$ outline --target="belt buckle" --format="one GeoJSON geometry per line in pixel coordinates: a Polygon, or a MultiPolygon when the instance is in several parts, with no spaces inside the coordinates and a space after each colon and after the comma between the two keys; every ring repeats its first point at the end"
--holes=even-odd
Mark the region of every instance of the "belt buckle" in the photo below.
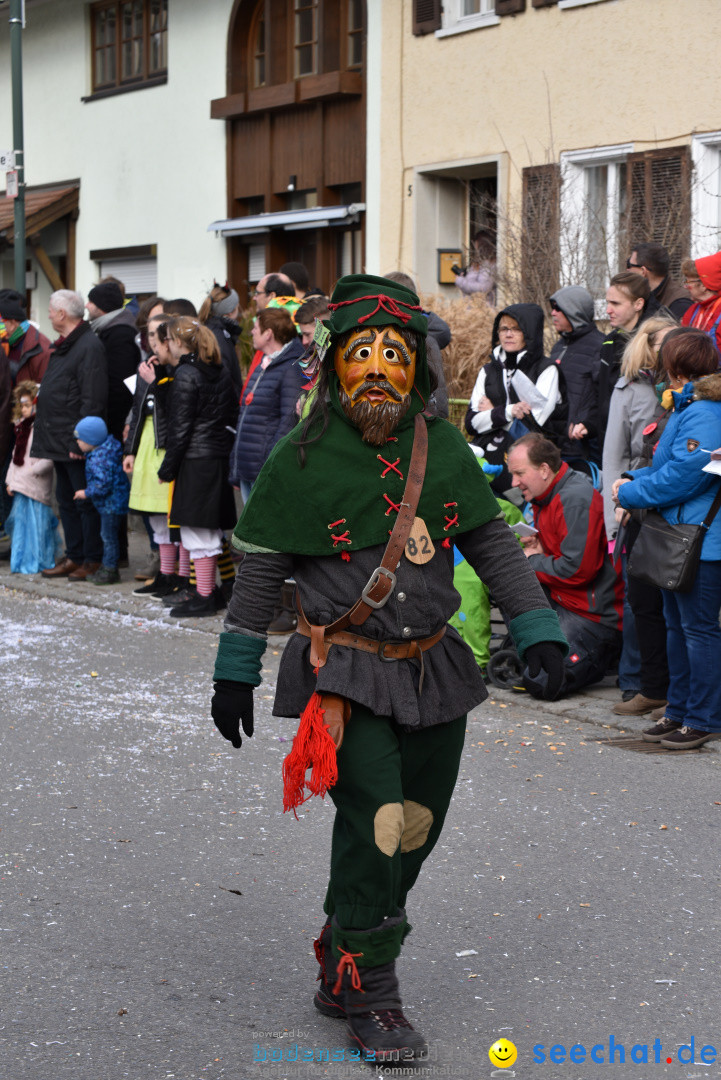
{"type": "Polygon", "coordinates": [[[378,566],[373,572],[361,594],[361,599],[369,606],[374,609],[380,609],[386,604],[396,585],[396,575],[382,566],[378,566]],[[375,601],[369,597],[368,593],[379,581],[381,574],[390,580],[391,586],[385,597],[379,601],[375,601]]]}
{"type": "Polygon", "coordinates": [[[396,662],[396,658],[387,656],[385,654],[385,647],[389,645],[398,644],[390,641],[380,641],[378,649],[378,655],[379,659],[384,662],[396,662]]]}

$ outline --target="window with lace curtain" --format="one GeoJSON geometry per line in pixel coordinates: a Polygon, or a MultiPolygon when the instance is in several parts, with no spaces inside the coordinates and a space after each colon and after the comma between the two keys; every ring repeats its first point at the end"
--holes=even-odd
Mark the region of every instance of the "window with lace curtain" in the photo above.
{"type": "Polygon", "coordinates": [[[145,86],[158,84],[167,81],[167,0],[104,0],[90,6],[92,54],[92,93],[96,94],[141,88],[145,86]]]}

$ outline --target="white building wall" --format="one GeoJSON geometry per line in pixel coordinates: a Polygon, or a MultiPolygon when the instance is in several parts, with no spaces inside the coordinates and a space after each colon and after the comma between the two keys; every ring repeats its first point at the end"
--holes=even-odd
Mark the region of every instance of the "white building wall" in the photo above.
{"type": "MultiPolygon", "coordinates": [[[[215,279],[226,280],[226,244],[205,231],[210,221],[226,216],[225,123],[210,119],[210,100],[225,95],[227,32],[233,0],[169,0],[168,33],[168,83],[83,103],[81,98],[91,92],[90,29],[87,4],[80,0],[57,0],[35,3],[27,4],[23,49],[26,184],[32,185],[80,179],[80,212],[77,224],[76,286],[84,295],[98,278],[99,268],[89,257],[90,250],[158,244],[158,290],[163,297],[186,296],[198,304],[215,279]]],[[[0,145],[12,147],[12,111],[8,8],[0,6],[0,145]]],[[[32,314],[48,332],[46,305],[50,287],[40,270],[32,314]]],[[[12,285],[12,249],[3,256],[4,285],[12,285]]]]}

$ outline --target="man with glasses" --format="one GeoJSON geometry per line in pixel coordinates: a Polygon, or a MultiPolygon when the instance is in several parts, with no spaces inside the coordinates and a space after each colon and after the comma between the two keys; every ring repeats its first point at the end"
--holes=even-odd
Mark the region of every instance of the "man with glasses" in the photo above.
{"type": "Polygon", "coordinates": [[[258,311],[264,310],[272,299],[291,297],[295,299],[295,288],[291,280],[286,275],[277,273],[270,273],[263,276],[258,283],[253,294],[253,298],[258,311]]]}
{"type": "Polygon", "coordinates": [[[679,322],[693,302],[685,289],[670,277],[670,262],[668,250],[661,243],[644,242],[634,246],[626,264],[627,269],[644,277],[648,280],[652,295],[661,307],[665,307],[679,322]]]}

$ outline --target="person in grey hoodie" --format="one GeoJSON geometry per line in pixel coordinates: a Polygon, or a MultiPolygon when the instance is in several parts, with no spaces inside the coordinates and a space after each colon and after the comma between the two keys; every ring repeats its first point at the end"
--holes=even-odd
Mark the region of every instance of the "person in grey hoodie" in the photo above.
{"type": "Polygon", "coordinates": [[[594,302],[589,292],[581,286],[567,286],[558,290],[550,297],[551,319],[559,336],[550,353],[550,359],[560,366],[565,382],[568,401],[568,437],[559,444],[563,458],[579,469],[581,461],[590,460],[600,465],[601,450],[594,436],[595,391],[592,379],[592,369],[599,357],[603,336],[594,324],[594,302]],[[585,435],[580,433],[580,425],[586,429],[585,435]]]}

